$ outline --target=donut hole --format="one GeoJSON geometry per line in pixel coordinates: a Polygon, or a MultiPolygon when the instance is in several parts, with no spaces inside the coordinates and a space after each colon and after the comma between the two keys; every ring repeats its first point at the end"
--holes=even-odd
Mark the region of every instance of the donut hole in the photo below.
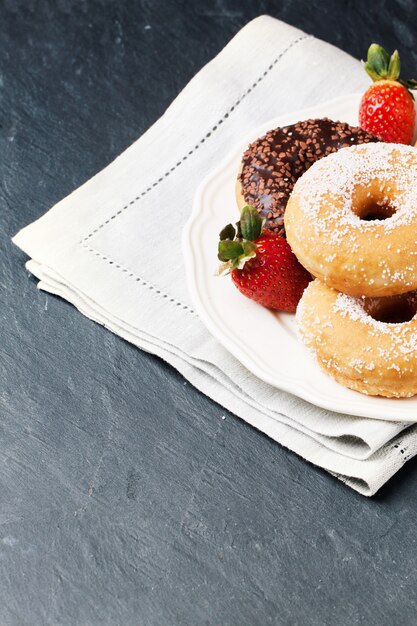
{"type": "Polygon", "coordinates": [[[373,200],[361,208],[359,215],[360,219],[365,221],[384,220],[389,218],[393,216],[396,210],[393,206],[388,203],[384,202],[380,202],[373,200]]]}
{"type": "Polygon", "coordinates": [[[388,190],[385,184],[376,180],[366,187],[357,187],[353,195],[352,202],[352,210],[361,220],[368,221],[379,221],[387,219],[393,216],[397,210],[389,200],[391,188],[388,190]]]}
{"type": "Polygon", "coordinates": [[[375,320],[383,323],[396,324],[408,322],[413,319],[417,312],[417,301],[416,292],[412,292],[395,296],[380,298],[364,298],[364,311],[375,320]]]}

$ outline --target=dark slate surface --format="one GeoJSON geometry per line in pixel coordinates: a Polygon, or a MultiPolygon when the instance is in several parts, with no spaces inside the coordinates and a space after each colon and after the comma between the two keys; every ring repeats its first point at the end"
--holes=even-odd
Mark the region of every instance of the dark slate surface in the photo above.
{"type": "Polygon", "coordinates": [[[181,88],[250,18],[263,13],[273,14],[361,57],[371,39],[401,49],[407,71],[417,73],[416,20],[413,1],[355,2],[219,0],[215,1],[0,0],[0,205],[1,209],[0,476],[0,625],[76,624],[201,625],[387,625],[416,623],[416,565],[417,461],[411,461],[374,500],[367,500],[278,446],[194,390],[177,373],[157,359],[139,351],[88,320],[63,301],[38,292],[23,266],[24,256],[10,244],[9,237],[113,159],[162,113],[181,88]]]}

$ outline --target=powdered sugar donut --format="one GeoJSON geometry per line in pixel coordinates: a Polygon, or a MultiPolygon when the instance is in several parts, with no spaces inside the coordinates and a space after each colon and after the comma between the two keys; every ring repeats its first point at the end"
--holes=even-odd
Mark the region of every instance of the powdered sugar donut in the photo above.
{"type": "Polygon", "coordinates": [[[328,287],[316,279],[307,287],[297,308],[296,318],[300,339],[315,355],[322,368],[335,379],[345,386],[365,394],[389,397],[409,397],[417,393],[417,292],[382,298],[357,298],[340,293],[328,287]]]}
{"type": "Polygon", "coordinates": [[[285,225],[288,242],[302,265],[328,285],[345,293],[356,296],[382,296],[398,294],[417,289],[417,151],[414,147],[396,144],[370,143],[342,149],[317,162],[298,180],[288,203],[285,215],[285,225]]]}

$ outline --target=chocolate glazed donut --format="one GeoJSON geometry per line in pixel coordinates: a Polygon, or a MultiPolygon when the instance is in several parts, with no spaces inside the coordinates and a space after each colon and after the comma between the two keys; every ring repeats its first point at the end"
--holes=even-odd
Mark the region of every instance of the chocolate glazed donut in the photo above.
{"type": "Polygon", "coordinates": [[[285,236],[284,221],[284,213],[289,197],[298,178],[316,161],[342,148],[358,144],[380,141],[374,135],[342,122],[336,122],[325,118],[301,121],[289,126],[278,128],[270,131],[250,145],[243,155],[236,188],[236,195],[239,209],[248,204],[255,206],[260,214],[266,219],[265,227],[279,235],[285,236]]]}

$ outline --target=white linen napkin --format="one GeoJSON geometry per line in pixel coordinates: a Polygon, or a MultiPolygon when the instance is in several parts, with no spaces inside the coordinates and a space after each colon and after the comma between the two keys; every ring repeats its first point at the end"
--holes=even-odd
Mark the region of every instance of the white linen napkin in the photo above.
{"type": "Polygon", "coordinates": [[[163,115],[149,130],[110,165],[14,237],[14,242],[32,258],[26,266],[39,280],[39,288],[61,296],[73,304],[85,315],[141,348],[162,357],[205,394],[271,437],[311,462],[329,471],[362,494],[373,495],[417,450],[417,427],[378,420],[365,419],[328,412],[268,385],[255,378],[209,334],[194,311],[187,290],[181,250],[181,232],[190,212],[195,190],[202,178],[252,129],[281,114],[364,89],[368,81],[358,61],[334,47],[270,17],[261,16],[241,30],[219,55],[196,75],[163,115]]]}

